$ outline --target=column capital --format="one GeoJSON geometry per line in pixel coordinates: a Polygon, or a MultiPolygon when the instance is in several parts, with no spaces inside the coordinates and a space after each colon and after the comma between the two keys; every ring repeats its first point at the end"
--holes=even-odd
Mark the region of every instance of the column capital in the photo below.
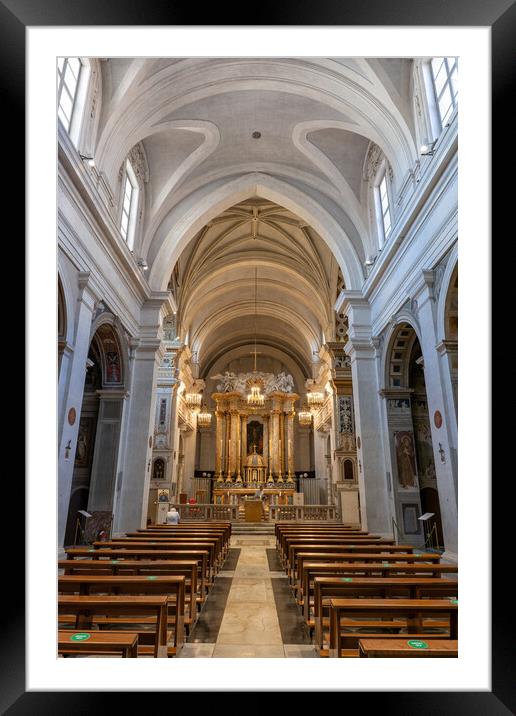
{"type": "Polygon", "coordinates": [[[100,389],[95,391],[99,397],[101,401],[118,401],[122,399],[126,399],[130,394],[128,390],[124,389],[100,389]]]}
{"type": "Polygon", "coordinates": [[[442,355],[446,355],[448,353],[458,353],[458,340],[447,340],[445,339],[436,345],[436,351],[442,355]]]}

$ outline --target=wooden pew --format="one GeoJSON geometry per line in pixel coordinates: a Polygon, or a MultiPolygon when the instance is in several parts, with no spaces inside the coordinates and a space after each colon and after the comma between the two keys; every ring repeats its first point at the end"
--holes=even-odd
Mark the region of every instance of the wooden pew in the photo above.
{"type": "Polygon", "coordinates": [[[299,549],[294,546],[291,556],[293,566],[287,573],[294,589],[300,591],[299,597],[301,598],[302,582],[301,572],[304,561],[314,561],[323,562],[327,561],[336,562],[382,562],[385,566],[396,563],[438,563],[441,555],[433,553],[414,554],[410,552],[401,552],[385,553],[383,549],[376,551],[350,551],[345,547],[339,550],[322,545],[315,549],[311,547],[307,550],[303,544],[299,549]]]}
{"type": "MultiPolygon", "coordinates": [[[[170,655],[177,654],[184,642],[185,585],[185,576],[173,576],[105,575],[66,575],[58,577],[58,591],[63,594],[77,593],[81,596],[90,596],[94,594],[106,594],[115,593],[119,595],[166,595],[168,600],[168,607],[167,626],[172,626],[174,648],[169,650],[170,655]]],[[[116,619],[112,622],[108,618],[106,623],[114,623],[116,619]]],[[[129,623],[123,618],[124,623],[129,623]]],[[[139,623],[137,618],[135,623],[139,623]]]]}
{"type": "Polygon", "coordinates": [[[324,544],[342,546],[349,545],[354,547],[358,545],[376,545],[385,546],[394,545],[394,540],[384,540],[374,536],[367,536],[361,537],[345,535],[332,535],[310,536],[282,535],[279,550],[279,556],[282,564],[287,565],[289,549],[291,544],[299,544],[303,543],[308,546],[311,545],[324,544]]]}
{"type": "Polygon", "coordinates": [[[117,538],[118,540],[139,541],[144,541],[173,542],[177,540],[181,542],[192,540],[212,542],[215,546],[215,553],[217,562],[217,566],[221,567],[226,555],[226,546],[223,538],[224,536],[222,532],[189,532],[173,533],[158,531],[159,532],[127,533],[126,537],[117,538]]]}
{"type": "Polygon", "coordinates": [[[193,530],[214,531],[223,533],[223,540],[226,546],[226,551],[229,550],[232,531],[231,523],[180,523],[179,525],[163,524],[156,525],[151,524],[146,528],[137,530],[137,532],[153,532],[166,534],[173,533],[171,534],[189,533],[193,530]]]}
{"type": "Polygon", "coordinates": [[[402,564],[384,565],[380,563],[356,563],[334,562],[322,563],[315,561],[313,562],[304,562],[302,570],[302,591],[303,599],[300,600],[304,617],[310,627],[310,608],[313,604],[315,613],[316,605],[315,586],[317,581],[320,585],[329,584],[346,578],[364,578],[371,577],[392,579],[397,577],[435,579],[441,578],[442,574],[456,574],[458,569],[457,565],[402,564]]]}
{"type": "MultiPolygon", "coordinates": [[[[215,547],[213,543],[209,542],[191,541],[187,540],[183,541],[150,541],[146,540],[140,541],[125,540],[127,541],[112,540],[108,541],[94,542],[92,547],[96,550],[125,550],[138,551],[145,550],[164,553],[166,550],[171,551],[181,551],[190,552],[196,550],[207,551],[209,555],[208,558],[208,586],[211,586],[214,577],[217,572],[215,553],[215,547]]],[[[64,549],[67,553],[69,549],[64,549]]]]}
{"type": "MultiPolygon", "coordinates": [[[[358,656],[358,638],[366,638],[366,634],[344,633],[341,623],[343,617],[352,621],[354,628],[361,627],[357,619],[378,620],[399,618],[406,622],[407,638],[423,638],[424,633],[429,636],[428,628],[432,628],[432,622],[427,622],[429,617],[445,618],[449,625],[447,630],[448,638],[457,640],[457,600],[425,599],[346,599],[330,598],[328,601],[330,609],[330,635],[329,656],[333,658],[340,658],[344,656],[358,656]],[[343,643],[344,639],[347,648],[343,653],[343,643]]],[[[385,629],[389,629],[389,621],[384,621],[385,629]]],[[[374,636],[380,639],[380,634],[374,636]]],[[[432,639],[437,636],[432,633],[432,639]]]]}
{"type": "Polygon", "coordinates": [[[305,600],[304,616],[308,626],[314,628],[314,643],[322,651],[324,647],[323,638],[324,626],[329,623],[329,619],[325,619],[324,610],[329,598],[336,598],[340,597],[351,598],[365,597],[370,598],[386,598],[401,597],[407,599],[414,599],[457,598],[458,590],[458,583],[456,579],[449,579],[413,576],[409,577],[365,577],[347,576],[343,577],[314,577],[314,586],[313,620],[309,619],[310,613],[305,600]]]}
{"type": "Polygon", "coordinates": [[[134,633],[115,631],[91,631],[87,632],[74,630],[59,630],[58,635],[58,654],[62,656],[78,656],[106,655],[124,658],[136,658],[138,654],[138,634],[134,633]]]}
{"type": "Polygon", "coordinates": [[[191,550],[182,548],[177,550],[149,550],[143,549],[139,550],[119,549],[99,549],[80,547],[72,547],[65,550],[69,561],[86,559],[104,561],[115,563],[119,561],[146,561],[157,562],[170,560],[175,561],[186,561],[193,560],[198,562],[198,579],[202,596],[201,603],[205,601],[205,595],[210,583],[210,575],[209,552],[205,550],[191,550]]]}
{"type": "Polygon", "coordinates": [[[188,633],[196,622],[197,616],[197,608],[201,601],[197,586],[198,561],[179,561],[171,560],[160,561],[138,560],[60,560],[57,567],[63,570],[64,575],[102,575],[106,576],[129,575],[149,576],[153,575],[170,576],[178,576],[183,575],[185,579],[185,615],[184,622],[188,633]]]}
{"type": "MultiPolygon", "coordinates": [[[[89,631],[89,627],[98,619],[99,615],[117,617],[125,615],[132,617],[138,617],[143,619],[150,616],[155,618],[154,643],[152,651],[155,658],[164,658],[168,657],[167,646],[167,622],[168,600],[167,595],[153,596],[93,596],[71,595],[58,595],[58,615],[73,615],[71,620],[75,620],[74,629],[78,631],[89,631]]],[[[146,654],[148,651],[139,646],[138,653],[146,654]]]]}
{"type": "Polygon", "coordinates": [[[416,640],[410,639],[371,639],[368,638],[359,640],[359,657],[372,658],[411,657],[422,658],[458,658],[458,640],[441,639],[437,640],[433,639],[416,640]]]}

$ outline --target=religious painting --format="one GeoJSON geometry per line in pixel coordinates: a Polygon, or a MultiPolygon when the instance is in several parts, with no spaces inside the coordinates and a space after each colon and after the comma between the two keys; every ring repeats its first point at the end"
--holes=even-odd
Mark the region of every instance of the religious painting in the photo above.
{"type": "Polygon", "coordinates": [[[247,454],[251,454],[253,451],[253,446],[256,446],[256,452],[263,455],[263,424],[254,420],[248,423],[247,430],[247,454]]]}
{"type": "Polygon", "coordinates": [[[414,421],[417,462],[418,460],[420,478],[425,480],[436,481],[436,476],[430,425],[428,419],[419,419],[414,421]]]}
{"type": "Polygon", "coordinates": [[[170,502],[169,489],[161,489],[159,490],[158,491],[158,502],[170,502]]]}
{"type": "Polygon", "coordinates": [[[110,351],[106,353],[106,383],[120,383],[121,379],[120,360],[118,352],[110,351]]]}
{"type": "Polygon", "coordinates": [[[400,485],[405,488],[412,488],[417,487],[416,475],[417,475],[414,440],[412,431],[399,431],[394,433],[398,473],[398,480],[400,485]]]}
{"type": "Polygon", "coordinates": [[[80,418],[75,457],[75,467],[84,468],[89,467],[91,462],[92,448],[94,440],[95,418],[90,417],[80,418]]]}
{"type": "Polygon", "coordinates": [[[165,476],[165,464],[163,459],[159,458],[154,461],[153,467],[152,478],[154,480],[163,480],[165,476]]]}

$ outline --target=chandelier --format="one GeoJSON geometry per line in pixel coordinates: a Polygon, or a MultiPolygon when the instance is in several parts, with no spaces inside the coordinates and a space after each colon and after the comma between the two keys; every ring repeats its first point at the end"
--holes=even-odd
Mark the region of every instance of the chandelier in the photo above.
{"type": "Polygon", "coordinates": [[[261,392],[260,381],[256,380],[250,380],[249,383],[251,392],[248,394],[247,399],[248,404],[252,406],[259,407],[263,406],[265,401],[265,396],[261,392]]]}
{"type": "Polygon", "coordinates": [[[262,407],[265,401],[265,397],[261,392],[262,381],[257,377],[256,360],[257,351],[256,350],[256,311],[257,289],[257,270],[255,267],[255,328],[254,351],[254,377],[247,382],[251,392],[247,396],[247,401],[250,406],[257,407],[262,407]]]}
{"type": "Polygon", "coordinates": [[[298,414],[299,424],[303,426],[310,425],[312,420],[312,413],[308,410],[307,406],[303,406],[298,414]]]}
{"type": "Polygon", "coordinates": [[[199,412],[201,405],[202,398],[201,394],[189,393],[185,395],[185,402],[189,409],[195,412],[199,412]]]}
{"type": "Polygon", "coordinates": [[[323,406],[324,402],[324,393],[318,392],[309,392],[307,395],[307,399],[311,410],[318,410],[323,406]]]}
{"type": "Polygon", "coordinates": [[[199,427],[210,427],[211,423],[212,414],[207,410],[204,405],[197,416],[197,423],[199,427]]]}

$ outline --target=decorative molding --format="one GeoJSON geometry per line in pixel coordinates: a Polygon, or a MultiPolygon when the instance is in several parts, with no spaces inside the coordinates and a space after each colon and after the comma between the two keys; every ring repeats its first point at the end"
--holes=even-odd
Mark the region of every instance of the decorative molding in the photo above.
{"type": "Polygon", "coordinates": [[[142,142],[138,142],[130,151],[127,158],[128,158],[135,173],[139,180],[143,183],[148,183],[149,179],[149,168],[144,148],[142,142]]]}

